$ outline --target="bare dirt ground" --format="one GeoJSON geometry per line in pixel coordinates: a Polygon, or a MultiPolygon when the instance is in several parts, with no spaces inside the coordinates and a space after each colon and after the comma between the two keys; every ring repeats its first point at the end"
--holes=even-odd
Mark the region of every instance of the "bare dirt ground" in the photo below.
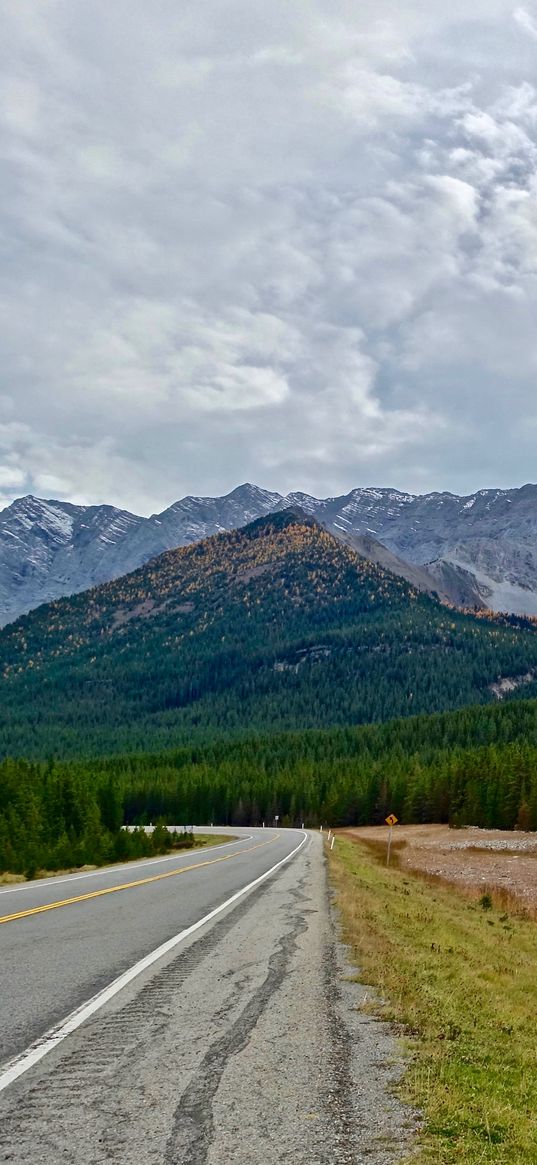
{"type": "MultiPolygon", "coordinates": [[[[401,868],[453,884],[463,892],[477,897],[488,891],[498,904],[517,905],[533,917],[537,917],[537,833],[514,832],[476,828],[452,829],[445,825],[397,825],[393,830],[392,851],[393,859],[401,868]]],[[[346,836],[366,842],[377,850],[387,845],[388,826],[354,828],[340,831],[346,836]]]]}

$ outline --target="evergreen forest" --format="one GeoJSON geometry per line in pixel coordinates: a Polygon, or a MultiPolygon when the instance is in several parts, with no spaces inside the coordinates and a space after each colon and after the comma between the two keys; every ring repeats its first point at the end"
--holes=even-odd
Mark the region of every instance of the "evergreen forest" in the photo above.
{"type": "Polygon", "coordinates": [[[163,555],[130,575],[96,589],[42,606],[0,632],[0,756],[71,757],[160,750],[254,732],[264,733],[362,724],[496,701],[492,686],[504,677],[527,677],[521,695],[537,693],[537,634],[532,622],[513,618],[480,618],[447,608],[388,571],[364,559],[305,516],[286,511],[241,529],[163,555]]]}
{"type": "Polygon", "coordinates": [[[531,700],[412,718],[378,725],[266,735],[180,748],[166,753],[125,755],[92,761],[32,762],[21,759],[4,760],[0,766],[0,870],[25,873],[139,856],[171,843],[162,823],[186,826],[211,822],[230,825],[272,825],[277,814],[283,827],[382,823],[388,812],[394,812],[402,822],[448,822],[455,827],[470,824],[484,827],[537,829],[537,702],[531,700]],[[158,821],[160,825],[150,839],[141,831],[129,833],[119,828],[122,822],[135,826],[158,821]]]}
{"type": "Polygon", "coordinates": [[[245,825],[278,820],[284,825],[336,825],[378,823],[391,811],[401,820],[537,829],[537,701],[525,698],[537,692],[537,635],[532,621],[510,617],[479,617],[448,608],[391,573],[361,557],[303,514],[288,511],[255,521],[249,527],[165,554],[132,574],[88,592],[45,605],[0,631],[0,872],[27,873],[141,856],[174,843],[164,823],[245,825]],[[518,684],[508,698],[498,702],[496,685],[507,677],[518,684]],[[120,827],[160,822],[152,837],[120,827]]]}

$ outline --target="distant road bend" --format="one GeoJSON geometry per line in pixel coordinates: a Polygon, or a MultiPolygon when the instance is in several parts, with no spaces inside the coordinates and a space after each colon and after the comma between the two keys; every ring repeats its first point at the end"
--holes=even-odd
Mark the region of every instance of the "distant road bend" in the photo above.
{"type": "Polygon", "coordinates": [[[391,1105],[390,1128],[402,1122],[396,1103],[385,1091],[390,1072],[382,1065],[394,1051],[384,1029],[355,1010],[358,989],[342,983],[341,953],[330,914],[321,837],[297,830],[232,829],[233,841],[212,848],[14,886],[0,887],[0,1162],[86,1165],[162,1163],[166,1165],[265,1165],[288,1160],[296,1163],[355,1162],[364,1150],[374,1165],[397,1159],[382,1132],[391,1105]]]}

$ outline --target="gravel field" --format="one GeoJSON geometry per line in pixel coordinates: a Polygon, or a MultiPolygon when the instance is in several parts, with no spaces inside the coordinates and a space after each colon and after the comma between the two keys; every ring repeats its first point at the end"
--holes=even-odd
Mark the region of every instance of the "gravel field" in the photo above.
{"type": "Polygon", "coordinates": [[[132,985],[0,1097],[0,1160],[19,1164],[126,1165],[280,1165],[320,1165],[368,1162],[383,1165],[399,1160],[412,1135],[414,1116],[393,1097],[392,1088],[402,1069],[389,1028],[360,1009],[367,989],[349,981],[345,953],[337,938],[320,838],[316,835],[298,856],[189,945],[132,985]]]}
{"type": "MultiPolygon", "coordinates": [[[[475,827],[452,829],[445,825],[396,825],[393,836],[394,848],[401,868],[439,878],[471,893],[480,894],[487,890],[517,902],[531,915],[537,915],[537,834],[518,831],[487,830],[475,827]]],[[[379,846],[386,846],[388,830],[386,826],[352,828],[344,831],[347,836],[379,846]]]]}

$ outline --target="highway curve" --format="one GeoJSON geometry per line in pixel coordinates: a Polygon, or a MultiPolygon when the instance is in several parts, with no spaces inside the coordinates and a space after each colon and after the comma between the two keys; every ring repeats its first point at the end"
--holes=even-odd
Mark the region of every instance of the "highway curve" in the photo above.
{"type": "Polygon", "coordinates": [[[293,830],[232,830],[237,839],[221,847],[0,889],[0,1162],[87,1165],[150,1165],[270,1165],[291,1160],[295,1165],[366,1160],[379,1165],[398,1159],[405,1145],[408,1116],[388,1091],[394,1076],[394,1047],[387,1029],[357,1009],[363,989],[347,981],[329,903],[321,838],[293,830]]]}

